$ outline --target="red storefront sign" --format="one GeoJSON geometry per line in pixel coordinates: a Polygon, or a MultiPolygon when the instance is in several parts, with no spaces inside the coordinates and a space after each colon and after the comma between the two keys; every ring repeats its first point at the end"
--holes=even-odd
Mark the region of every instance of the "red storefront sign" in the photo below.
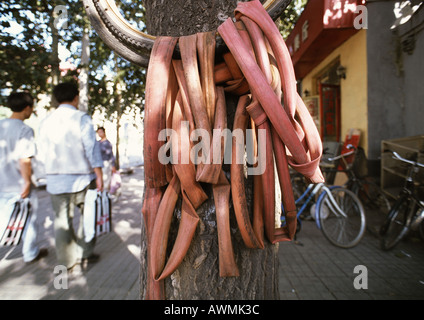
{"type": "Polygon", "coordinates": [[[357,10],[357,6],[363,4],[364,0],[309,0],[303,12],[299,18],[293,30],[286,40],[295,68],[296,76],[299,80],[308,73],[336,48],[358,31],[354,26],[354,20],[358,15],[357,10]]]}
{"type": "Polygon", "coordinates": [[[352,28],[354,25],[354,20],[357,15],[356,11],[358,5],[364,4],[364,0],[324,0],[324,7],[323,24],[325,29],[334,28],[352,28]]]}

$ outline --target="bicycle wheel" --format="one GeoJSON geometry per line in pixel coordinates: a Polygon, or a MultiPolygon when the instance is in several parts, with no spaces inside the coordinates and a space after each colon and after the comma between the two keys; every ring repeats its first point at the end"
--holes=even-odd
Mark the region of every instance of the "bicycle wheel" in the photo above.
{"type": "Polygon", "coordinates": [[[320,227],[325,237],[334,245],[343,248],[350,248],[356,246],[360,241],[365,233],[366,221],[363,205],[355,194],[346,188],[337,187],[331,190],[331,195],[326,192],[320,198],[317,205],[320,227]],[[338,207],[343,212],[343,213],[338,212],[338,207]]]}
{"type": "Polygon", "coordinates": [[[379,211],[386,216],[389,212],[391,207],[390,202],[388,198],[381,189],[375,182],[370,179],[364,179],[360,184],[359,188],[356,192],[353,190],[358,196],[364,205],[369,208],[375,210],[379,211]]]}
{"type": "Polygon", "coordinates": [[[383,250],[389,250],[398,244],[409,230],[409,226],[407,223],[408,212],[411,210],[410,206],[411,202],[406,198],[402,198],[394,205],[387,218],[380,229],[380,245],[383,250]]]}
{"type": "Polygon", "coordinates": [[[420,224],[419,229],[419,233],[422,240],[424,241],[424,221],[420,224]]]}

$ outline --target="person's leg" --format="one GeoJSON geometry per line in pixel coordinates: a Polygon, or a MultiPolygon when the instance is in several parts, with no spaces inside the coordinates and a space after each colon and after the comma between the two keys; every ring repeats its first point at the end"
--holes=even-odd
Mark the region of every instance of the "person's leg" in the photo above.
{"type": "Polygon", "coordinates": [[[59,264],[64,265],[68,268],[72,268],[79,260],[77,248],[76,238],[73,227],[73,218],[75,206],[73,199],[75,194],[61,194],[57,195],[51,195],[52,204],[55,214],[54,227],[57,259],[59,264]]]}
{"type": "Polygon", "coordinates": [[[40,249],[37,242],[38,238],[38,223],[37,219],[38,203],[38,196],[33,191],[30,198],[31,208],[31,216],[30,216],[22,238],[23,244],[22,249],[23,259],[25,262],[29,262],[33,260],[39,255],[40,249]]]}
{"type": "MultiPolygon", "coordinates": [[[[85,259],[91,257],[93,254],[96,241],[96,236],[89,242],[85,242],[84,237],[84,225],[83,221],[84,207],[85,196],[88,188],[93,188],[93,185],[90,185],[89,187],[80,192],[75,194],[75,205],[79,208],[80,214],[79,226],[78,230],[77,235],[78,254],[80,258],[85,259]]],[[[94,189],[95,187],[95,181],[94,183],[94,189]]]]}

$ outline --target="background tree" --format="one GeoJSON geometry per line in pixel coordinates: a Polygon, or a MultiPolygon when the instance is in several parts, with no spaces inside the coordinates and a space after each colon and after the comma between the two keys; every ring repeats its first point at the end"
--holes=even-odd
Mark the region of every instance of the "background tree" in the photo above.
{"type": "MultiPolygon", "coordinates": [[[[90,58],[88,68],[89,72],[89,101],[88,112],[92,113],[96,110],[105,111],[108,117],[112,118],[114,113],[122,114],[123,110],[134,107],[143,109],[145,69],[136,67],[120,57],[115,57],[114,53],[102,43],[89,26],[81,0],[11,0],[0,4],[0,63],[2,67],[0,71],[0,85],[2,90],[0,97],[0,105],[4,105],[6,89],[15,90],[29,90],[35,97],[39,94],[51,93],[51,87],[61,80],[78,79],[82,69],[87,67],[81,62],[83,31],[89,32],[90,38],[90,58]],[[69,70],[67,74],[61,75],[59,68],[59,44],[67,48],[71,54],[70,59],[75,66],[75,70],[69,70]],[[107,91],[106,88],[116,88],[115,82],[121,82],[124,86],[121,91],[119,109],[115,97],[110,97],[111,90],[107,91]],[[14,31],[11,26],[19,26],[14,31]]],[[[123,15],[133,20],[137,28],[144,29],[144,11],[137,3],[126,0],[121,2],[120,8],[123,15]]]]}
{"type": "MultiPolygon", "coordinates": [[[[80,90],[81,100],[80,109],[92,114],[97,110],[104,115],[105,120],[116,121],[117,129],[116,149],[119,153],[119,136],[120,120],[123,114],[132,109],[143,111],[145,70],[134,65],[116,55],[100,41],[97,35],[92,31],[84,10],[81,0],[11,0],[0,4],[0,81],[0,106],[5,104],[6,98],[10,91],[27,90],[35,97],[45,94],[50,95],[52,89],[59,81],[78,80],[80,84],[80,90]],[[75,66],[65,74],[60,68],[59,48],[66,48],[70,53],[69,61],[75,66]]],[[[121,13],[130,20],[139,30],[144,28],[144,10],[135,2],[126,0],[120,2],[121,13]]],[[[117,153],[117,165],[119,169],[119,155],[117,153]]],[[[6,114],[0,115],[5,118],[6,114]]]]}
{"type": "MultiPolygon", "coordinates": [[[[71,77],[77,77],[81,80],[82,71],[86,68],[88,72],[88,113],[93,114],[96,110],[105,114],[105,119],[116,123],[116,168],[120,168],[119,155],[121,118],[127,111],[133,109],[139,109],[140,113],[144,110],[145,69],[134,65],[117,55],[106,46],[91,28],[85,13],[82,7],[82,1],[78,1],[79,9],[77,17],[82,17],[74,22],[78,27],[78,34],[82,38],[88,29],[90,44],[89,42],[90,52],[87,67],[79,56],[80,52],[84,52],[83,43],[78,42],[76,38],[71,39],[67,44],[69,48],[76,43],[81,47],[76,50],[73,59],[78,62],[78,68],[67,76],[71,77]]],[[[132,23],[137,29],[144,30],[144,10],[137,2],[125,0],[118,3],[118,7],[122,15],[132,23]]]]}
{"type": "Polygon", "coordinates": [[[2,66],[0,70],[0,85],[2,92],[0,103],[4,105],[3,89],[8,89],[15,90],[22,89],[29,90],[35,97],[39,93],[46,92],[48,85],[47,80],[50,76],[52,71],[52,60],[50,55],[50,51],[45,44],[45,32],[48,28],[49,21],[47,4],[40,1],[20,0],[13,0],[0,3],[0,35],[1,39],[0,48],[0,62],[2,66]],[[18,25],[20,29],[12,29],[18,25]]]}

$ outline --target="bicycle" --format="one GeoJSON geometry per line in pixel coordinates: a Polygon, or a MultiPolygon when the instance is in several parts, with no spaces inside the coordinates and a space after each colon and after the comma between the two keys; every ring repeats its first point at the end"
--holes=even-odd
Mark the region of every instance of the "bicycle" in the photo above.
{"type": "MultiPolygon", "coordinates": [[[[300,217],[311,204],[316,204],[312,208],[317,226],[323,233],[329,242],[338,247],[345,248],[351,248],[357,245],[362,238],[365,232],[366,223],[364,209],[361,202],[353,192],[342,187],[337,186],[329,187],[322,182],[317,184],[309,184],[295,202],[298,209],[297,218],[298,224],[298,228],[297,232],[299,232],[301,227],[301,221],[300,217]]],[[[292,175],[292,184],[295,195],[299,195],[304,182],[303,177],[299,175],[292,175]]]]}
{"type": "Polygon", "coordinates": [[[327,158],[327,161],[333,164],[331,168],[327,165],[323,170],[325,172],[342,172],[346,173],[348,180],[343,186],[357,195],[366,208],[374,210],[378,210],[386,216],[392,206],[388,198],[377,184],[371,177],[364,176],[358,173],[358,170],[354,168],[355,162],[358,157],[359,148],[357,148],[351,144],[346,145],[346,150],[352,150],[334,157],[327,158]],[[354,161],[348,164],[347,158],[353,156],[354,161]],[[343,161],[339,170],[339,160],[343,161]]]}
{"type": "Polygon", "coordinates": [[[389,250],[396,246],[406,235],[409,230],[415,230],[419,229],[422,238],[424,239],[424,201],[421,201],[417,196],[415,190],[415,176],[419,169],[420,168],[424,168],[424,164],[409,160],[402,157],[397,153],[392,151],[393,159],[401,161],[409,165],[404,184],[395,203],[393,205],[389,212],[387,217],[380,229],[380,245],[383,250],[389,250]]]}

